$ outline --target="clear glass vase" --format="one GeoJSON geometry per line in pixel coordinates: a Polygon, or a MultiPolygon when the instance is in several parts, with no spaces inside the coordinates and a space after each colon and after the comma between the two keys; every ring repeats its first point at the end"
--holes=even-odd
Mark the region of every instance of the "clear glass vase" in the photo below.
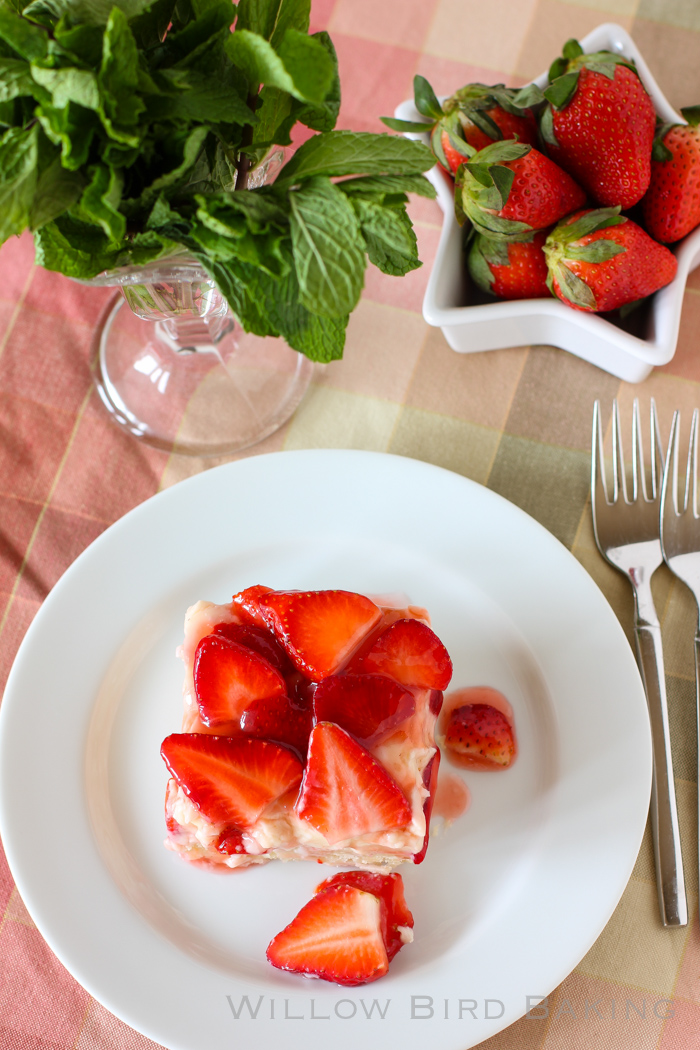
{"type": "MultiPolygon", "coordinates": [[[[204,269],[184,252],[142,267],[126,267],[103,273],[86,284],[120,288],[96,335],[94,377],[100,397],[115,422],[143,441],[166,451],[201,456],[230,454],[260,442],[288,420],[304,396],[313,372],[313,364],[280,338],[262,338],[246,333],[234,318],[223,295],[204,269]]],[[[285,160],[285,151],[275,147],[248,175],[247,188],[255,188],[273,180],[285,160]]]]}
{"type": "Polygon", "coordinates": [[[279,338],[262,338],[243,332],[215,283],[197,262],[182,254],[138,268],[128,267],[108,272],[88,282],[92,285],[118,287],[120,291],[100,326],[95,341],[95,380],[101,399],[116,422],[142,441],[167,451],[201,456],[230,454],[261,441],[285,423],[301,401],[314,370],[310,361],[279,338]]]}

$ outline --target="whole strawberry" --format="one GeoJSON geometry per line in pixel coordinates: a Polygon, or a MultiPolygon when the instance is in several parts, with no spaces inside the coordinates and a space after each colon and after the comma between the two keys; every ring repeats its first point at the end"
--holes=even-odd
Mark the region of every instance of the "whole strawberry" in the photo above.
{"type": "Polygon", "coordinates": [[[552,298],[547,283],[548,269],[543,247],[549,231],[543,230],[530,235],[526,240],[507,242],[500,238],[489,238],[477,233],[472,243],[468,257],[468,268],[472,280],[483,291],[505,299],[552,298]]]}
{"type": "Polygon", "coordinates": [[[642,299],[669,283],[676,276],[677,259],[667,248],[653,240],[640,226],[619,214],[620,208],[616,207],[583,211],[568,217],[549,234],[543,249],[548,263],[552,289],[559,299],[575,309],[590,312],[605,312],[642,299]]]}
{"type": "Polygon", "coordinates": [[[538,128],[531,110],[517,106],[514,101],[519,93],[502,85],[489,86],[475,83],[466,85],[445,101],[442,106],[443,116],[436,126],[440,132],[438,141],[435,129],[432,136],[433,147],[441,165],[454,173],[465,158],[462,152],[462,141],[479,151],[497,141],[513,139],[535,147],[538,143],[538,128]]]}
{"type": "Polygon", "coordinates": [[[455,179],[455,208],[458,221],[470,220],[477,232],[489,236],[497,235],[514,240],[522,240],[522,235],[551,226],[564,216],[583,205],[586,195],[570,176],[540,152],[527,145],[507,141],[496,143],[474,154],[458,169],[455,179]]]}
{"type": "MultiPolygon", "coordinates": [[[[429,83],[423,76],[414,77],[414,97],[417,110],[432,121],[431,144],[436,157],[445,170],[454,173],[469,155],[465,151],[465,144],[478,151],[497,141],[515,139],[534,146],[538,144],[538,128],[529,103],[531,99],[539,101],[542,95],[527,88],[518,90],[506,87],[502,84],[490,86],[478,83],[464,85],[441,105],[429,83]]],[[[425,124],[382,117],[385,124],[395,130],[404,131],[427,130],[425,124]]]]}
{"type": "Polygon", "coordinates": [[[649,186],[651,152],[655,126],[655,115],[652,101],[641,82],[632,61],[606,51],[585,55],[577,41],[571,40],[564,46],[563,57],[555,61],[549,71],[550,84],[543,93],[548,102],[541,119],[541,132],[550,156],[575,178],[594,200],[603,205],[629,208],[641,199],[649,186]]]}
{"type": "Polygon", "coordinates": [[[644,223],[651,236],[663,243],[672,243],[683,237],[700,224],[700,115],[700,106],[683,108],[681,112],[688,124],[663,124],[658,127],[652,152],[651,181],[642,203],[644,223]]]}

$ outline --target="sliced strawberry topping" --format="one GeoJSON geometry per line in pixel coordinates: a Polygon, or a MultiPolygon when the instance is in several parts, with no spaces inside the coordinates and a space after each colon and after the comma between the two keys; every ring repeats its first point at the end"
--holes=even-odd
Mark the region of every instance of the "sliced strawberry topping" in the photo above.
{"type": "Polygon", "coordinates": [[[376,896],[350,885],[339,885],[320,893],[305,905],[291,923],[272,940],[267,949],[267,958],[275,967],[297,973],[314,976],[343,985],[352,986],[373,981],[387,973],[389,963],[382,935],[382,913],[386,905],[376,896]]]}
{"type": "Polygon", "coordinates": [[[305,700],[285,695],[264,700],[256,700],[242,713],[240,727],[243,732],[254,737],[267,739],[293,748],[302,760],[305,760],[308,744],[313,722],[310,699],[305,700]]]}
{"type": "Polygon", "coordinates": [[[403,881],[400,874],[394,873],[387,875],[377,874],[366,871],[339,872],[323,882],[316,889],[317,894],[325,892],[338,885],[348,885],[372,894],[383,901],[387,909],[383,917],[386,921],[382,931],[389,963],[406,942],[398,927],[413,928],[414,923],[413,916],[407,906],[404,895],[403,881]]]}
{"type": "Polygon", "coordinates": [[[443,691],[449,683],[452,675],[452,664],[447,650],[434,632],[420,621],[413,619],[403,619],[395,622],[380,635],[365,658],[363,664],[363,671],[388,675],[402,684],[443,691]]]}
{"type": "Polygon", "coordinates": [[[240,617],[247,623],[265,628],[266,624],[265,620],[261,613],[259,601],[262,596],[271,593],[271,589],[261,585],[256,585],[245,589],[232,597],[232,605],[240,617]]]}
{"type": "Polygon", "coordinates": [[[354,652],[368,633],[381,620],[381,610],[368,598],[359,594],[340,590],[297,592],[270,592],[259,600],[261,612],[298,669],[313,680],[318,681],[339,670],[354,652]]]}
{"type": "Polygon", "coordinates": [[[438,783],[438,776],[441,754],[437,749],[435,755],[430,759],[423,772],[423,779],[424,787],[428,789],[429,795],[424,799],[423,808],[426,826],[423,844],[419,852],[413,855],[413,863],[417,865],[423,861],[427,852],[429,842],[430,824],[431,816],[438,783]]]}
{"type": "Polygon", "coordinates": [[[286,686],[283,677],[270,663],[256,652],[244,646],[217,635],[208,635],[198,644],[194,660],[194,688],[201,721],[209,727],[237,719],[249,704],[256,699],[264,699],[286,694],[286,686]]]}
{"type": "Polygon", "coordinates": [[[502,712],[488,704],[469,704],[454,709],[450,714],[445,733],[445,746],[459,757],[459,765],[482,769],[504,768],[510,765],[515,755],[515,740],[511,724],[502,712]]]}
{"type": "Polygon", "coordinates": [[[382,675],[368,674],[345,674],[328,676],[316,688],[313,701],[314,715],[317,722],[326,721],[339,725],[366,746],[371,746],[387,736],[395,726],[410,716],[415,711],[415,700],[412,694],[396,682],[382,675]]]}
{"type": "Polygon", "coordinates": [[[209,821],[244,828],[251,826],[270,803],[302,779],[302,765],[289,750],[269,742],[246,737],[232,738],[202,734],[172,734],[162,743],[161,754],[170,772],[193,804],[209,821]]]}
{"type": "Polygon", "coordinates": [[[266,660],[283,675],[293,670],[288,657],[271,632],[264,628],[255,626],[230,623],[221,623],[216,625],[211,633],[243,646],[256,652],[266,660]]]}
{"type": "Polygon", "coordinates": [[[342,728],[329,722],[320,722],[313,729],[310,737],[307,764],[299,798],[295,807],[298,816],[319,831],[331,844],[357,836],[391,830],[409,824],[412,817],[411,807],[402,791],[380,763],[342,728]]]}

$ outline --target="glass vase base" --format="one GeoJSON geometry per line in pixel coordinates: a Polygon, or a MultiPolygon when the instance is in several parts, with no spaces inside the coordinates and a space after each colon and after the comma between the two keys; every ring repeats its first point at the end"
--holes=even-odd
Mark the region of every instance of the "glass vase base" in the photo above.
{"type": "Polygon", "coordinates": [[[146,320],[135,315],[120,293],[97,331],[95,343],[95,381],[100,397],[115,422],[135,437],[161,450],[195,456],[220,456],[236,452],[262,441],[286,422],[302,400],[313,373],[313,364],[278,338],[262,338],[244,332],[230,314],[210,319],[146,320]]]}

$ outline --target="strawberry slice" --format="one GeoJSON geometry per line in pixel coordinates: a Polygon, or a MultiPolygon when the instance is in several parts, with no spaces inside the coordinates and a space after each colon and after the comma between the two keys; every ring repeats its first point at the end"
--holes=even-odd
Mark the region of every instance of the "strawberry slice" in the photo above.
{"type": "Polygon", "coordinates": [[[196,808],[210,821],[245,828],[253,825],[267,806],[301,780],[303,766],[289,750],[272,743],[252,738],[233,738],[202,734],[171,734],[161,745],[161,754],[172,775],[196,808]]]}
{"type": "Polygon", "coordinates": [[[363,595],[341,590],[296,592],[270,592],[259,599],[260,611],[298,669],[312,680],[318,681],[339,670],[381,618],[382,613],[375,603],[363,595]]]}
{"type": "Polygon", "coordinates": [[[271,632],[266,629],[252,625],[248,625],[229,623],[218,623],[211,633],[255,651],[283,675],[293,670],[289,659],[271,632]]]}
{"type": "Polygon", "coordinates": [[[246,623],[264,628],[266,623],[261,611],[259,601],[261,597],[272,592],[270,588],[260,585],[254,585],[234,595],[232,599],[232,607],[246,623]]]}
{"type": "Polygon", "coordinates": [[[267,949],[267,959],[277,968],[322,979],[342,985],[353,986],[373,981],[387,974],[389,963],[382,934],[382,913],[387,908],[377,896],[350,885],[337,885],[315,896],[301,910],[288,926],[271,941],[267,949]]]}
{"type": "Polygon", "coordinates": [[[194,689],[201,721],[210,727],[238,719],[253,700],[270,698],[286,694],[286,685],[283,677],[267,660],[251,649],[218,635],[208,635],[200,641],[195,653],[193,673],[194,677],[194,689]]]}
{"type": "Polygon", "coordinates": [[[419,852],[413,855],[413,864],[419,865],[424,859],[429,845],[430,823],[432,811],[438,783],[438,775],[441,756],[440,750],[436,750],[436,752],[427,764],[423,772],[423,780],[424,786],[429,792],[428,796],[424,799],[423,808],[426,829],[423,844],[419,852]]]}
{"type": "Polygon", "coordinates": [[[382,932],[389,963],[404,944],[411,936],[401,932],[400,927],[412,929],[414,924],[413,916],[406,904],[402,876],[397,873],[386,875],[372,873],[368,871],[349,871],[339,873],[322,882],[316,889],[316,894],[326,892],[336,886],[343,885],[351,886],[372,894],[384,902],[386,910],[383,914],[384,921],[382,932]]]}
{"type": "Polygon", "coordinates": [[[514,759],[516,749],[512,726],[506,717],[502,712],[488,704],[469,704],[454,709],[450,714],[445,733],[445,746],[459,757],[459,764],[478,769],[495,769],[508,767],[514,759]]]}
{"type": "Polygon", "coordinates": [[[242,713],[240,727],[243,732],[254,737],[267,739],[292,748],[304,762],[313,723],[310,699],[305,700],[284,695],[263,700],[256,700],[242,713]]]}
{"type": "Polygon", "coordinates": [[[402,619],[396,621],[379,636],[363,661],[363,671],[388,675],[402,684],[443,691],[450,682],[452,674],[452,664],[447,650],[432,630],[420,621],[413,619],[402,619]]]}
{"type": "Polygon", "coordinates": [[[371,833],[383,832],[410,824],[413,812],[402,791],[380,763],[342,728],[330,722],[320,722],[313,729],[309,740],[308,759],[301,790],[295,808],[298,817],[306,821],[323,835],[329,844],[371,833]]]}
{"type": "Polygon", "coordinates": [[[393,680],[382,675],[368,674],[345,674],[327,676],[316,688],[313,701],[314,715],[317,722],[326,721],[338,724],[367,747],[377,743],[388,735],[394,727],[411,715],[415,709],[415,699],[411,693],[393,680]]]}

